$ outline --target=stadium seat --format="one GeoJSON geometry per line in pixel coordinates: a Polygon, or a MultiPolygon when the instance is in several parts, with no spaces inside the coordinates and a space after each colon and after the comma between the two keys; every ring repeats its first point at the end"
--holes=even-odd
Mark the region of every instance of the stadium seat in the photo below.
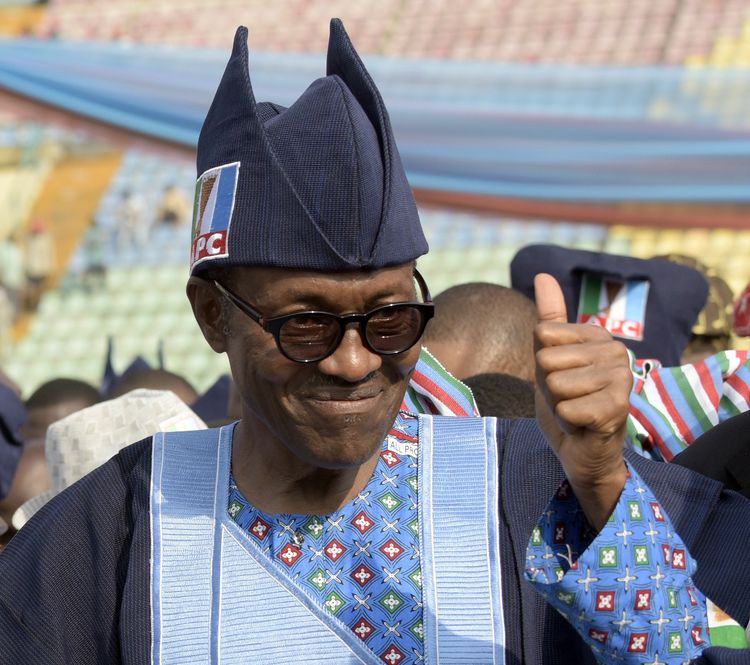
{"type": "Polygon", "coordinates": [[[255,49],[273,51],[323,52],[325,48],[325,24],[331,16],[342,16],[361,52],[403,56],[532,62],[643,65],[656,63],[681,64],[692,58],[692,65],[709,63],[714,66],[748,66],[750,6],[743,0],[663,0],[645,3],[634,0],[573,0],[564,3],[521,0],[512,3],[466,0],[460,4],[438,1],[428,3],[387,0],[373,4],[323,0],[296,0],[270,4],[254,0],[205,0],[201,3],[173,0],[145,4],[139,0],[120,0],[116,5],[106,0],[92,0],[84,4],[60,0],[53,0],[36,32],[43,37],[54,31],[62,38],[226,47],[237,24],[250,24],[255,49]],[[201,12],[211,12],[211,26],[194,18],[201,12]]]}

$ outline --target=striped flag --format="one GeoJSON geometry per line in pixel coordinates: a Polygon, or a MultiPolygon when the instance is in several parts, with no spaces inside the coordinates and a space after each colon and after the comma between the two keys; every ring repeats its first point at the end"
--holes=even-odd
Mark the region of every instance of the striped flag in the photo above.
{"type": "Polygon", "coordinates": [[[614,336],[639,341],[643,339],[645,324],[646,307],[649,288],[649,281],[635,279],[623,280],[596,274],[585,273],[582,279],[577,322],[594,324],[603,327],[614,336]]]}
{"type": "Polygon", "coordinates": [[[627,444],[644,456],[669,461],[702,434],[721,422],[750,409],[750,353],[746,351],[727,351],[716,354],[696,363],[670,368],[661,367],[656,363],[646,371],[641,368],[643,363],[631,362],[634,378],[634,387],[630,397],[630,413],[627,426],[627,444]]]}
{"type": "Polygon", "coordinates": [[[402,404],[401,410],[416,414],[423,413],[435,415],[456,416],[479,416],[471,389],[450,374],[427,349],[423,347],[416,367],[413,373],[402,404]]]}

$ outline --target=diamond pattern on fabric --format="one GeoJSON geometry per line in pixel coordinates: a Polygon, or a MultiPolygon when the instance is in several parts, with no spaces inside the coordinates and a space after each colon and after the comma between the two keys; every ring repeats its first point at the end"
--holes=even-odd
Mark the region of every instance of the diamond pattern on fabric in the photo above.
{"type": "Polygon", "coordinates": [[[590,646],[596,658],[601,662],[681,664],[697,657],[710,643],[707,631],[706,599],[690,579],[697,567],[680,537],[673,531],[667,514],[649,489],[631,467],[629,476],[616,508],[599,534],[592,540],[582,511],[567,481],[561,486],[532,533],[527,549],[526,574],[543,596],[567,618],[590,646]]]}
{"type": "Polygon", "coordinates": [[[230,477],[229,514],[299,587],[313,595],[327,612],[341,621],[385,663],[393,665],[406,665],[423,661],[422,595],[417,510],[417,459],[408,453],[416,450],[418,439],[418,419],[401,412],[384,442],[379,459],[370,482],[352,502],[334,514],[326,516],[292,515],[268,515],[254,508],[241,494],[230,477]]]}

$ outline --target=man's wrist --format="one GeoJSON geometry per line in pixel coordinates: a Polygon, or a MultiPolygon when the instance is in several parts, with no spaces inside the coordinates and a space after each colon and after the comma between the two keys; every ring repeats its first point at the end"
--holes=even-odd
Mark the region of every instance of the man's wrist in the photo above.
{"type": "Polygon", "coordinates": [[[581,482],[569,478],[568,481],[584,513],[589,524],[597,534],[607,521],[614,510],[617,504],[628,477],[628,470],[623,459],[621,466],[604,476],[593,481],[581,482]]]}

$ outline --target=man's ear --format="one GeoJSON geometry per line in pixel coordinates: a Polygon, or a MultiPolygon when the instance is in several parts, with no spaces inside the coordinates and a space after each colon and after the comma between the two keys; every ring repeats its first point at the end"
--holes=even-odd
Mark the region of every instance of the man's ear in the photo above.
{"type": "Polygon", "coordinates": [[[216,353],[222,353],[226,351],[226,336],[224,328],[225,324],[222,315],[222,309],[221,296],[209,281],[191,275],[188,281],[186,291],[196,320],[207,342],[216,353]]]}

